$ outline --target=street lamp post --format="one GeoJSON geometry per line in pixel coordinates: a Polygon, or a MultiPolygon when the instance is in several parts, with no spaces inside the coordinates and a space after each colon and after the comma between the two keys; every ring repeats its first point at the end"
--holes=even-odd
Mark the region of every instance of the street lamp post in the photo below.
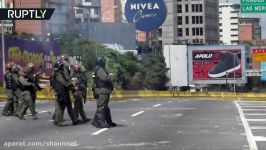
{"type": "MultiPolygon", "coordinates": [[[[1,21],[2,29],[2,39],[1,37],[2,41],[2,64],[3,76],[4,78],[5,70],[5,52],[4,51],[5,47],[4,43],[5,45],[4,40],[4,20],[1,21]]],[[[1,8],[4,8],[4,0],[2,0],[1,5],[2,5],[1,8]]],[[[4,83],[3,85],[5,86],[4,83]]]]}

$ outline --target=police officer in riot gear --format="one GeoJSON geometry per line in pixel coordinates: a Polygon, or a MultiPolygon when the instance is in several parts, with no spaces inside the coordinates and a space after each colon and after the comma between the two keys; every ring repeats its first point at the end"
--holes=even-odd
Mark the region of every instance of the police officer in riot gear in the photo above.
{"type": "Polygon", "coordinates": [[[83,94],[87,92],[87,88],[86,83],[87,83],[87,79],[86,77],[82,75],[81,70],[81,66],[78,64],[74,66],[74,72],[72,80],[72,83],[74,87],[72,91],[74,99],[74,111],[77,118],[79,118],[79,114],[80,115],[84,123],[86,123],[92,119],[87,119],[85,112],[83,108],[83,101],[85,101],[83,94]]]}
{"type": "Polygon", "coordinates": [[[37,90],[42,90],[42,89],[39,85],[39,80],[38,78],[40,77],[36,76],[35,71],[35,65],[32,63],[28,63],[25,68],[24,70],[28,77],[28,81],[33,84],[34,84],[35,87],[30,89],[31,94],[32,98],[34,111],[37,113],[35,107],[36,109],[36,102],[37,94],[37,90]]]}
{"type": "Polygon", "coordinates": [[[23,70],[20,70],[19,75],[18,81],[19,83],[19,87],[21,91],[21,100],[22,98],[21,104],[19,109],[18,118],[22,120],[25,120],[24,115],[28,107],[30,110],[34,120],[38,119],[36,113],[34,109],[32,97],[31,92],[32,88],[36,88],[34,84],[28,81],[29,74],[26,74],[29,72],[25,71],[25,69],[28,70],[25,67],[23,70]]]}
{"type": "Polygon", "coordinates": [[[104,56],[100,56],[96,59],[95,78],[95,94],[96,94],[98,98],[96,99],[97,105],[97,109],[94,117],[92,123],[93,126],[99,128],[107,128],[116,126],[116,123],[112,122],[112,120],[109,106],[108,105],[110,97],[110,95],[113,89],[113,84],[109,75],[105,68],[106,64],[106,59],[104,56]]]}
{"type": "Polygon", "coordinates": [[[52,85],[56,93],[57,99],[56,99],[55,118],[54,124],[58,126],[63,126],[67,125],[63,123],[63,113],[66,106],[69,115],[72,121],[73,125],[76,125],[80,123],[80,120],[77,119],[75,114],[74,113],[71,102],[70,97],[70,91],[73,87],[73,86],[70,80],[67,79],[64,73],[64,69],[65,69],[62,61],[60,60],[58,60],[54,65],[54,72],[52,78],[52,85]]]}
{"type": "Polygon", "coordinates": [[[18,65],[16,64],[14,64],[11,69],[12,73],[12,77],[13,81],[14,81],[12,85],[13,89],[14,97],[13,96],[14,100],[14,103],[13,108],[14,106],[14,111],[13,115],[16,116],[18,115],[19,107],[19,102],[21,102],[20,96],[21,92],[20,88],[19,87],[19,69],[20,69],[18,65]]]}
{"type": "Polygon", "coordinates": [[[11,111],[14,111],[12,106],[13,106],[14,101],[13,84],[12,72],[11,69],[14,64],[15,63],[10,62],[8,63],[7,63],[5,67],[6,71],[5,76],[4,74],[4,78],[6,89],[7,101],[4,108],[2,112],[2,115],[8,116],[12,114],[13,112],[11,111]]]}

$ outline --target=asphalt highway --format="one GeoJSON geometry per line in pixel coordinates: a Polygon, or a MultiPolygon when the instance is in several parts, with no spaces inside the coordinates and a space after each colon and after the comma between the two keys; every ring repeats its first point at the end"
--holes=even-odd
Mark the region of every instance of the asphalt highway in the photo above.
{"type": "MultiPolygon", "coordinates": [[[[53,125],[51,118],[54,111],[54,103],[50,101],[45,101],[37,102],[38,120],[32,120],[31,116],[27,115],[25,120],[20,120],[15,117],[8,117],[0,115],[0,149],[20,149],[18,150],[27,149],[81,149],[104,150],[258,150],[266,150],[266,102],[243,101],[235,100],[227,101],[215,100],[174,98],[176,99],[129,99],[118,101],[110,101],[110,107],[114,123],[118,123],[118,127],[100,129],[92,127],[90,123],[74,126],[73,127],[66,111],[64,117],[69,126],[63,127],[58,127],[53,125]]],[[[84,105],[87,116],[92,119],[96,109],[95,101],[91,101],[84,105]]],[[[4,103],[0,102],[0,110],[3,109],[4,103]]]]}

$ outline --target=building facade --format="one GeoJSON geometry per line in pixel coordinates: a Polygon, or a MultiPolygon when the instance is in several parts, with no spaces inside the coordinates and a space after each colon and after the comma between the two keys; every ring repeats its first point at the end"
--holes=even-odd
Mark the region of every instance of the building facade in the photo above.
{"type": "Polygon", "coordinates": [[[239,16],[240,6],[239,4],[225,3],[224,3],[219,5],[219,20],[220,30],[219,28],[220,36],[220,43],[226,45],[237,45],[239,42],[239,16]]]}
{"type": "MultiPolygon", "coordinates": [[[[6,20],[4,21],[3,22],[3,27],[4,27],[3,29],[4,33],[13,33],[13,21],[11,20],[6,20]]],[[[6,0],[4,6],[3,4],[3,8],[13,8],[13,1],[11,0],[6,0]]],[[[0,22],[0,33],[2,33],[2,22],[0,22]]],[[[0,1],[0,6],[2,9],[2,1],[0,1]]]]}
{"type": "Polygon", "coordinates": [[[255,40],[260,40],[261,38],[261,31],[260,18],[252,18],[240,17],[239,20],[239,41],[241,42],[255,40]]]}
{"type": "Polygon", "coordinates": [[[123,18],[122,5],[121,0],[101,0],[101,22],[123,22],[123,18]]]}
{"type": "Polygon", "coordinates": [[[100,22],[100,9],[101,11],[100,1],[98,0],[75,0],[74,13],[75,11],[75,24],[79,24],[85,22],[100,22]]]}
{"type": "Polygon", "coordinates": [[[48,35],[54,34],[58,34],[66,32],[69,29],[73,29],[74,27],[74,8],[73,10],[74,2],[71,0],[26,0],[28,1],[22,0],[16,0],[14,6],[14,8],[55,8],[55,10],[50,20],[16,20],[15,23],[15,31],[19,34],[23,33],[27,33],[32,34],[42,39],[46,39],[48,35]]]}
{"type": "Polygon", "coordinates": [[[167,17],[164,23],[161,27],[161,37],[158,37],[162,44],[166,44],[175,43],[182,44],[186,43],[195,44],[219,44],[219,26],[218,11],[219,1],[217,0],[165,0],[167,7],[168,12],[167,17]]]}

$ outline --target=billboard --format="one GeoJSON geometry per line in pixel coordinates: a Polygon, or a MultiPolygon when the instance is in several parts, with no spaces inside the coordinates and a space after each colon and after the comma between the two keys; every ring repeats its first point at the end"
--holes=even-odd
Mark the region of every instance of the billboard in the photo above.
{"type": "MultiPolygon", "coordinates": [[[[57,42],[51,42],[33,41],[14,39],[5,39],[5,63],[12,61],[21,66],[22,67],[26,66],[26,64],[30,62],[35,64],[36,69],[38,70],[45,71],[46,74],[49,75],[51,74],[53,70],[52,65],[57,59],[57,58],[61,53],[60,48],[60,44],[57,42]]],[[[0,65],[1,63],[0,81],[3,81],[3,75],[2,60],[1,58],[0,65]]]]}
{"type": "Polygon", "coordinates": [[[167,73],[167,75],[169,78],[170,79],[166,86],[177,86],[179,87],[184,86],[188,86],[188,77],[187,58],[187,46],[185,45],[164,45],[163,53],[165,60],[166,65],[169,69],[167,73]]]}
{"type": "Polygon", "coordinates": [[[261,62],[260,67],[261,65],[261,79],[262,81],[266,81],[266,62],[261,62]]]}
{"type": "Polygon", "coordinates": [[[188,50],[189,68],[189,79],[190,83],[203,84],[217,84],[238,83],[246,83],[245,71],[246,67],[245,50],[246,50],[244,46],[228,46],[224,45],[222,46],[219,45],[215,46],[189,46],[188,50]]]}
{"type": "Polygon", "coordinates": [[[136,25],[136,29],[140,31],[149,32],[156,30],[159,27],[163,24],[166,18],[167,14],[167,9],[164,0],[144,0],[146,1],[140,0],[127,0],[126,4],[125,5],[125,15],[128,22],[137,24],[136,25]]]}
{"type": "Polygon", "coordinates": [[[252,50],[253,56],[253,60],[256,62],[266,61],[266,48],[259,48],[253,47],[252,50]]]}
{"type": "Polygon", "coordinates": [[[106,46],[106,47],[111,48],[117,50],[135,50],[136,48],[136,28],[134,24],[130,23],[97,23],[90,22],[86,23],[82,23],[79,25],[79,29],[82,37],[88,39],[92,40],[96,42],[106,46]]]}

